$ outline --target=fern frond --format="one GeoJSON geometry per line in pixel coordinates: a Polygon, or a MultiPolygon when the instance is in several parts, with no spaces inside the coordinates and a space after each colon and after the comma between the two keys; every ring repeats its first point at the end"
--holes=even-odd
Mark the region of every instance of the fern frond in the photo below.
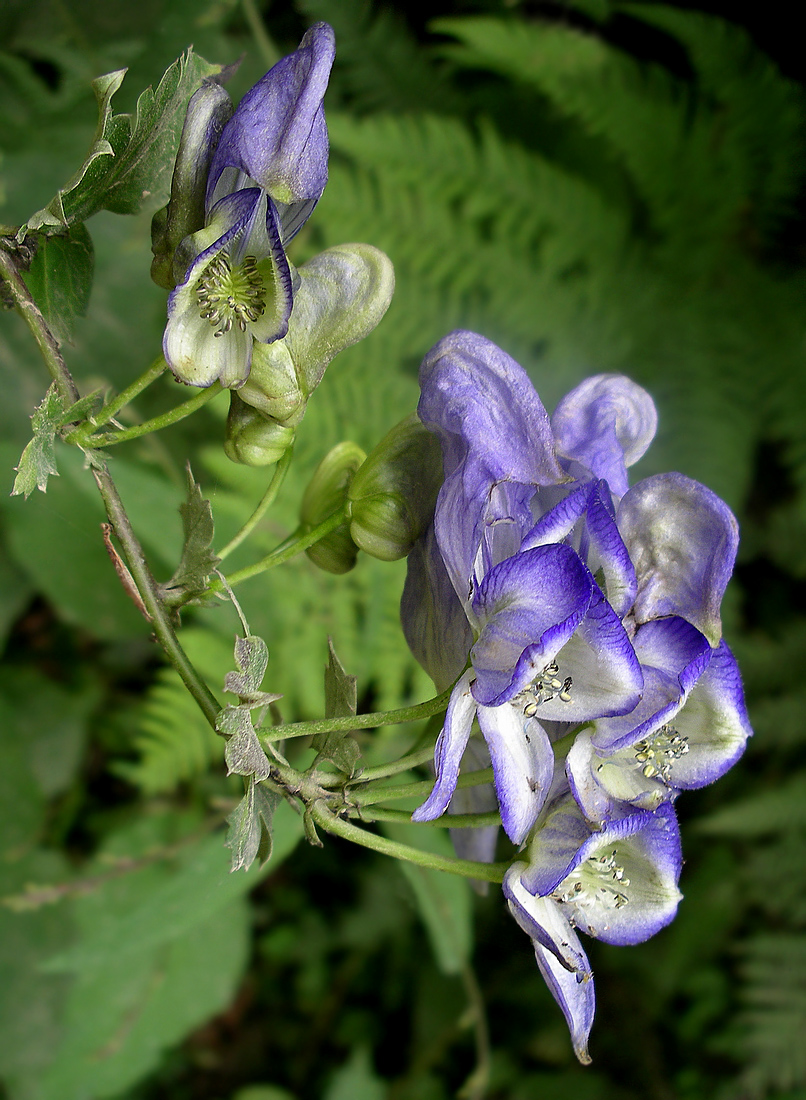
{"type": "MultiPolygon", "coordinates": [[[[204,773],[214,761],[223,760],[224,741],[211,728],[175,671],[164,667],[158,672],[155,680],[141,706],[134,746],[139,758],[133,763],[121,761],[114,763],[113,770],[147,795],[172,791],[182,782],[191,780],[204,773]]],[[[182,643],[190,659],[210,685],[217,690],[232,663],[233,633],[227,638],[199,628],[190,628],[182,632],[182,643]]]]}

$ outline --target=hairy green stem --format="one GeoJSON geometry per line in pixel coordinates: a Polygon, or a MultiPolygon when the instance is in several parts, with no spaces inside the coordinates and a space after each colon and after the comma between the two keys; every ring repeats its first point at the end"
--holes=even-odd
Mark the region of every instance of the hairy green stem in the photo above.
{"type": "Polygon", "coordinates": [[[216,382],[187,401],[141,424],[114,432],[98,435],[92,435],[79,441],[68,437],[68,442],[79,442],[82,447],[96,449],[116,445],[168,427],[191,415],[210,401],[220,393],[222,388],[219,382],[216,382]]]}
{"type": "MultiPolygon", "coordinates": [[[[434,785],[432,779],[419,782],[394,786],[370,786],[366,789],[350,789],[348,795],[351,803],[360,807],[370,806],[376,803],[412,797],[419,797],[429,794],[434,785]]],[[[462,789],[485,784],[493,781],[493,772],[492,767],[478,771],[460,774],[457,783],[457,787],[462,789]]]]}
{"type": "MultiPolygon", "coordinates": [[[[146,562],[144,554],[132,528],[116,487],[104,461],[96,461],[93,474],[104,502],[109,520],[123,548],[127,565],[155,633],[167,656],[210,723],[215,729],[215,720],[221,708],[187,657],[178,641],[165,608],[159,598],[157,586],[146,562]]],[[[62,357],[56,340],[17,271],[11,256],[0,247],[0,273],[8,286],[17,307],[35,338],[50,373],[56,383],[63,400],[73,403],[79,400],[78,391],[62,357]]]]}
{"type": "Polygon", "coordinates": [[[315,527],[292,535],[259,562],[236,571],[226,577],[228,584],[233,587],[237,584],[281,564],[307,549],[343,523],[347,517],[347,506],[345,505],[315,527]]]}
{"type": "Polygon", "coordinates": [[[50,374],[57,386],[60,395],[65,404],[71,405],[78,401],[80,397],[78,390],[60,352],[58,344],[17,269],[12,256],[0,244],[0,273],[12,296],[16,307],[35,339],[50,374]]]}
{"type": "MultiPolygon", "coordinates": [[[[450,695],[450,689],[435,698],[419,704],[394,710],[300,722],[258,729],[258,735],[264,746],[287,739],[337,731],[349,732],[355,729],[369,729],[427,718],[446,708],[450,695]]],[[[412,761],[404,770],[413,765],[412,761]]]]}
{"type": "Polygon", "coordinates": [[[110,421],[116,414],[133,400],[158,378],[162,376],[166,368],[165,358],[161,354],[140,377],[123,390],[78,428],[67,437],[67,441],[83,447],[97,429],[110,421]]]}
{"type": "Polygon", "coordinates": [[[132,528],[116,487],[104,463],[100,463],[93,473],[106,508],[109,519],[123,549],[127,564],[150,619],[154,632],[168,659],[179,675],[213,729],[221,707],[185,653],[178,640],[167,611],[158,595],[158,587],[147,564],[144,554],[132,528]]]}
{"type": "Polygon", "coordinates": [[[265,493],[252,515],[233,538],[216,554],[221,562],[242,543],[252,532],[275,501],[287,473],[293,453],[293,447],[290,447],[282,456],[276,466],[273,476],[265,493]]]}
{"type": "MultiPolygon", "coordinates": [[[[466,814],[445,814],[436,819],[418,824],[440,828],[474,828],[501,824],[500,816],[497,810],[484,813],[466,814]]],[[[365,809],[363,806],[350,814],[364,822],[383,821],[407,824],[411,824],[411,812],[383,807],[369,807],[365,809]]]]}
{"type": "Polygon", "coordinates": [[[489,864],[439,855],[396,842],[362,829],[338,817],[320,800],[310,806],[311,817],[323,830],[380,853],[428,868],[484,881],[501,883],[509,863],[489,864]]]}

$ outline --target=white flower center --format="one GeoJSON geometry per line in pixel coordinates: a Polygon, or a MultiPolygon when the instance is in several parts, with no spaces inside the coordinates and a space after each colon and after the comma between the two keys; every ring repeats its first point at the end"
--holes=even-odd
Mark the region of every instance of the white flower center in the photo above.
{"type": "Polygon", "coordinates": [[[550,662],[535,678],[532,683],[521,691],[516,698],[523,708],[523,712],[526,717],[534,717],[540,705],[556,697],[567,704],[572,701],[570,692],[573,682],[570,676],[564,679],[560,678],[559,667],[556,662],[550,662]]]}
{"type": "Polygon", "coordinates": [[[213,327],[218,326],[215,337],[226,335],[236,322],[242,331],[246,331],[248,322],[254,322],[264,313],[266,306],[266,290],[262,275],[257,268],[256,256],[246,256],[242,262],[233,268],[228,257],[220,252],[207,266],[199,282],[196,292],[201,318],[209,321],[213,327]]]}
{"type": "Polygon", "coordinates": [[[668,785],[671,781],[672,764],[689,752],[688,738],[681,735],[672,725],[662,725],[652,736],[636,743],[634,747],[634,758],[646,778],[658,778],[668,785]]]}
{"type": "Polygon", "coordinates": [[[617,853],[614,849],[609,852],[593,854],[584,861],[557,886],[551,895],[554,900],[571,905],[584,912],[588,928],[593,931],[593,922],[589,919],[589,915],[596,915],[603,910],[621,909],[628,904],[629,898],[625,891],[631,880],[626,876],[624,867],[618,862],[617,853]]]}

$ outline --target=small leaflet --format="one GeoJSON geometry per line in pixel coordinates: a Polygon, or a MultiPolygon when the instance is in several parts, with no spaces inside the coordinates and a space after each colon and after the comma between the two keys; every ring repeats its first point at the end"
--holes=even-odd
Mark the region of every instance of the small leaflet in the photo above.
{"type": "Polygon", "coordinates": [[[251,776],[248,782],[246,794],[227,819],[229,827],[225,845],[231,849],[231,871],[248,870],[256,858],[262,864],[268,861],[272,852],[272,821],[274,812],[281,799],[281,795],[251,776]]]}
{"type": "Polygon", "coordinates": [[[26,499],[35,488],[45,493],[49,476],[58,476],[55,458],[55,440],[59,430],[67,424],[85,418],[99,401],[99,391],[92,393],[65,409],[55,382],[49,388],[42,402],[32,415],[33,437],[22,453],[11,495],[24,495],[26,499]]]}
{"type": "MultiPolygon", "coordinates": [[[[348,675],[341,664],[329,639],[329,657],[324,676],[325,698],[325,717],[355,716],[357,709],[357,680],[355,676],[348,675]]],[[[331,761],[341,771],[352,779],[359,770],[358,763],[361,755],[359,746],[348,731],[332,731],[313,737],[312,744],[315,750],[324,758],[331,761]]]]}
{"type": "Polygon", "coordinates": [[[187,469],[188,488],[186,501],[180,507],[184,537],[181,559],[175,573],[163,588],[165,592],[181,589],[190,597],[206,592],[210,574],[215,570],[221,560],[213,553],[214,524],[210,502],[204,498],[200,485],[195,481],[189,463],[187,469]]]}

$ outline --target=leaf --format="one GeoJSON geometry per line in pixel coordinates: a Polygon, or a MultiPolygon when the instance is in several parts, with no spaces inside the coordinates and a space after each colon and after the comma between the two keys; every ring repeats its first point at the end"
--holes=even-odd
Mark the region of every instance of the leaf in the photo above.
{"type": "Polygon", "coordinates": [[[63,405],[54,381],[49,388],[42,402],[35,411],[32,417],[33,437],[23,451],[17,468],[17,474],[11,495],[24,495],[26,500],[35,487],[46,493],[48,480],[51,475],[59,476],[55,460],[55,438],[62,419],[63,405]]]}
{"type": "MultiPolygon", "coordinates": [[[[250,700],[257,697],[268,663],[268,649],[262,638],[248,634],[245,638],[236,637],[234,656],[239,671],[226,673],[223,690],[233,693],[243,700],[250,700]]],[[[280,697],[276,695],[273,700],[280,697]]]]}
{"type": "Polygon", "coordinates": [[[249,705],[225,707],[217,718],[216,727],[220,733],[228,739],[225,754],[228,773],[265,779],[270,775],[271,767],[268,759],[261,746],[253,726],[249,705]]]}
{"type": "Polygon", "coordinates": [[[779,783],[774,789],[761,792],[712,813],[698,822],[697,828],[705,834],[738,837],[758,837],[777,832],[789,832],[797,828],[806,829],[806,775],[796,774],[787,781],[779,783]]]}
{"type": "Polygon", "coordinates": [[[88,306],[94,271],[94,250],[90,235],[81,221],[71,226],[66,235],[51,235],[41,239],[29,269],[24,275],[24,280],[56,339],[61,344],[70,340],[76,318],[84,316],[88,306]]]}
{"type": "Polygon", "coordinates": [[[103,209],[122,214],[135,214],[144,209],[156,209],[168,200],[174,160],[189,99],[205,78],[221,72],[221,67],[209,63],[189,49],[167,69],[155,93],[150,86],[139,97],[135,114],[113,114],[111,99],[122,83],[126,70],[112,72],[92,81],[99,111],[97,128],[90,150],[81,168],[44,208],[33,215],[17,234],[20,241],[29,231],[51,227],[67,228],[103,209]]]}
{"type": "MultiPolygon", "coordinates": [[[[325,697],[325,717],[355,716],[357,709],[357,678],[347,674],[334,650],[332,639],[328,639],[328,663],[325,669],[324,681],[325,697]]],[[[320,756],[334,763],[338,769],[351,778],[356,774],[358,761],[361,755],[359,746],[347,731],[332,731],[312,737],[312,746],[320,756]]]]}
{"type": "MultiPolygon", "coordinates": [[[[428,933],[436,961],[444,974],[459,974],[470,957],[472,945],[472,896],[469,881],[462,877],[437,871],[408,862],[398,861],[398,866],[412,887],[420,916],[428,933]]],[[[438,828],[426,827],[417,830],[417,847],[442,855],[454,855],[449,838],[438,828]]],[[[383,830],[390,838],[402,843],[412,844],[412,826],[383,824],[383,830]]]]}
{"type": "Polygon", "coordinates": [[[387,1094],[386,1082],[377,1075],[372,1065],[368,1047],[362,1044],[354,1047],[351,1057],[332,1076],[323,1100],[384,1100],[387,1094]]]}
{"type": "Polygon", "coordinates": [[[162,587],[166,592],[172,589],[184,589],[189,595],[206,591],[209,576],[221,561],[211,549],[214,533],[214,525],[210,502],[203,497],[200,485],[195,481],[189,463],[187,469],[188,490],[186,501],[179,506],[185,540],[179,565],[169,582],[162,587]]]}
{"type": "Polygon", "coordinates": [[[280,794],[258,781],[253,774],[249,779],[247,792],[236,808],[227,818],[229,829],[225,844],[232,850],[231,871],[248,870],[257,857],[262,865],[270,859],[272,852],[272,820],[274,812],[281,800],[280,794]]]}

